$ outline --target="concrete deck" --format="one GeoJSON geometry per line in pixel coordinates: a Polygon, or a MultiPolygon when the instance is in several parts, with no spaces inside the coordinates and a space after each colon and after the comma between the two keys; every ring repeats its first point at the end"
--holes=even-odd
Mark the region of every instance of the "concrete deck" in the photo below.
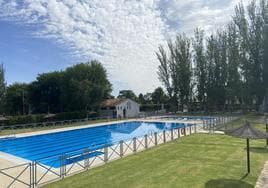
{"type": "Polygon", "coordinates": [[[264,165],[264,167],[259,177],[255,186],[255,188],[268,188],[268,161],[266,161],[264,165]]]}

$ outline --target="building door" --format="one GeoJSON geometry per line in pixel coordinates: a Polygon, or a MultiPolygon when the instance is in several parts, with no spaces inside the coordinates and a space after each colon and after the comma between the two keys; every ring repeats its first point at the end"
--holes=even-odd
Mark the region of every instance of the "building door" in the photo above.
{"type": "Polygon", "coordinates": [[[112,114],[113,118],[117,118],[117,111],[115,109],[112,114]]]}
{"type": "Polygon", "coordinates": [[[123,118],[126,118],[126,109],[124,107],[123,112],[123,118]]]}

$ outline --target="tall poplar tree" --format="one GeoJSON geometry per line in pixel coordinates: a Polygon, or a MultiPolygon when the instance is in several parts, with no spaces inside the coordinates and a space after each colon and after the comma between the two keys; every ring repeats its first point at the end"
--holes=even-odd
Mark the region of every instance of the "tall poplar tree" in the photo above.
{"type": "Polygon", "coordinates": [[[201,105],[201,109],[204,110],[206,110],[207,82],[207,74],[208,76],[207,69],[207,63],[205,54],[204,37],[204,31],[196,28],[194,38],[192,44],[193,42],[193,54],[194,52],[193,58],[195,69],[196,84],[197,90],[197,98],[201,105]]]}
{"type": "Polygon", "coordinates": [[[0,113],[2,114],[4,113],[4,109],[6,96],[6,88],[5,73],[4,66],[2,63],[0,66],[0,113]]]}

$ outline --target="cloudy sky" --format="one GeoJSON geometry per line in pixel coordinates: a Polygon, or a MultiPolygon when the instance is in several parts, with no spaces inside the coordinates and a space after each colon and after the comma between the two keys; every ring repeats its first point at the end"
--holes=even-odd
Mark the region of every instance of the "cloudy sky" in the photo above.
{"type": "Polygon", "coordinates": [[[199,27],[208,32],[212,32],[221,27],[231,19],[235,6],[240,0],[22,0],[0,0],[0,61],[4,63],[6,70],[6,77],[8,84],[16,82],[29,82],[34,80],[38,73],[60,70],[79,62],[83,62],[95,59],[101,61],[108,71],[109,78],[113,84],[114,94],[123,89],[131,89],[138,93],[151,91],[160,84],[157,77],[158,62],[155,56],[159,44],[164,44],[167,39],[179,32],[184,32],[191,35],[194,28],[199,27]]]}

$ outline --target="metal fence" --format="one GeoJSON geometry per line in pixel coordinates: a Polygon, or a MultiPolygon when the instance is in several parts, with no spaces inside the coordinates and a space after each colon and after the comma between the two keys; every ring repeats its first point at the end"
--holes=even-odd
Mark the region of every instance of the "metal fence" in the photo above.
{"type": "MultiPolygon", "coordinates": [[[[20,124],[8,125],[0,125],[0,135],[2,131],[7,130],[9,131],[8,134],[2,136],[12,136],[16,134],[18,132],[15,130],[26,129],[32,129],[49,128],[55,127],[56,128],[60,128],[64,126],[80,126],[90,122],[99,121],[104,122],[117,121],[131,119],[142,119],[155,116],[155,114],[142,114],[136,117],[131,117],[121,118],[110,116],[106,116],[90,118],[76,119],[75,119],[56,121],[39,122],[33,123],[20,124]]],[[[163,115],[168,115],[166,114],[160,114],[163,115]]]]}
{"type": "Polygon", "coordinates": [[[204,120],[202,124],[193,124],[180,128],[156,132],[139,137],[135,137],[129,140],[123,140],[119,142],[108,145],[99,146],[98,149],[92,150],[88,148],[81,150],[63,154],[62,155],[22,164],[2,169],[0,169],[0,187],[6,188],[15,187],[26,187],[35,188],[66,177],[107,163],[107,162],[115,160],[131,154],[133,154],[164,143],[172,141],[181,137],[201,132],[205,130],[211,130],[220,125],[236,119],[234,117],[230,118],[228,117],[220,118],[219,117],[212,120],[204,120]]]}
{"type": "Polygon", "coordinates": [[[209,132],[210,133],[215,133],[217,131],[222,131],[222,128],[228,125],[229,122],[232,122],[240,118],[239,116],[230,116],[226,117],[217,117],[204,120],[203,121],[203,129],[209,132]]]}

